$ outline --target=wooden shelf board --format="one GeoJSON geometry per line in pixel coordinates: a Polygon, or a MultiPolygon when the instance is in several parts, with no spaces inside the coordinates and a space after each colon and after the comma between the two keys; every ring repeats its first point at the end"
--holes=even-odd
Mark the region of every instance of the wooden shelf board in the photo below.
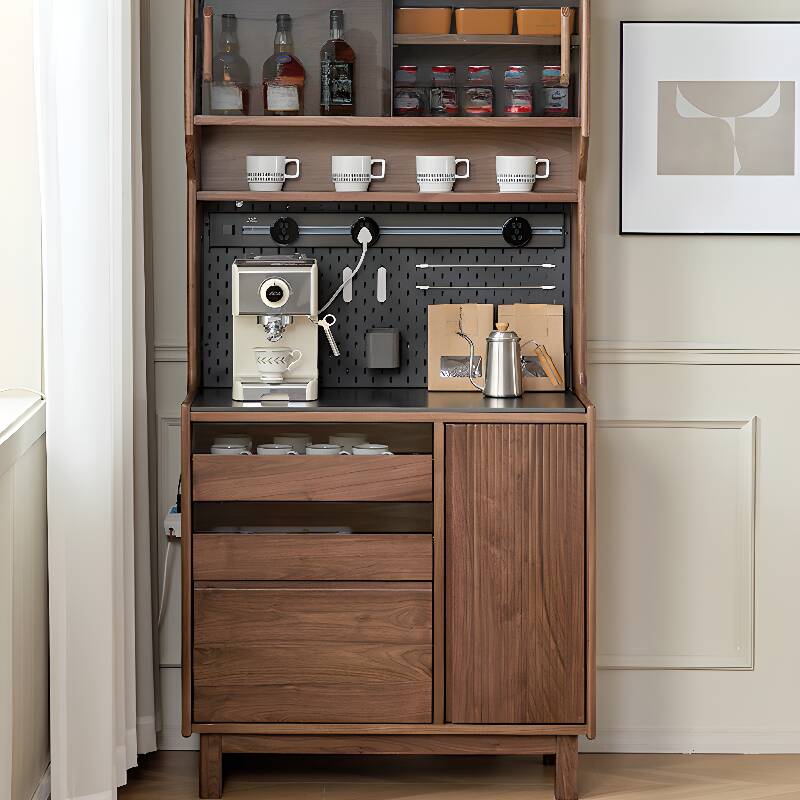
{"type": "MultiPolygon", "coordinates": [[[[453,34],[395,34],[393,40],[394,46],[407,45],[467,45],[512,46],[549,46],[560,47],[561,41],[560,36],[527,36],[515,34],[509,35],[475,35],[453,34]]],[[[571,36],[571,46],[578,46],[580,42],[579,36],[571,36]]]]}
{"type": "Polygon", "coordinates": [[[503,129],[528,128],[578,128],[582,124],[579,117],[537,117],[519,118],[497,117],[479,118],[461,117],[451,118],[429,117],[341,117],[295,116],[280,117],[272,116],[228,116],[196,115],[193,122],[197,126],[209,126],[257,128],[306,127],[385,128],[499,128],[503,129]]]}
{"type": "Polygon", "coordinates": [[[447,193],[393,192],[382,191],[339,193],[333,191],[325,192],[254,192],[246,190],[230,191],[202,190],[197,192],[197,199],[201,201],[221,201],[302,202],[337,202],[341,203],[358,202],[442,203],[577,203],[577,192],[554,192],[540,191],[528,193],[473,192],[455,191],[447,193]]]}

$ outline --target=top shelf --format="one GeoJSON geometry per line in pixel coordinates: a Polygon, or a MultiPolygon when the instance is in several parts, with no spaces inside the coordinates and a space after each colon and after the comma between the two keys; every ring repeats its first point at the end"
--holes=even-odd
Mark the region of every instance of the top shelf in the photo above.
{"type": "MultiPolygon", "coordinates": [[[[495,35],[436,34],[394,34],[393,41],[394,46],[407,45],[456,45],[501,46],[545,46],[560,47],[561,40],[558,36],[495,35]]],[[[571,46],[579,46],[581,37],[575,35],[571,37],[571,46]]]]}
{"type": "Polygon", "coordinates": [[[582,124],[579,117],[530,117],[526,118],[494,117],[479,118],[461,117],[448,118],[436,117],[380,117],[358,116],[348,117],[326,116],[264,116],[256,115],[242,116],[196,115],[193,122],[197,126],[212,126],[258,128],[302,127],[387,128],[502,128],[506,129],[525,128],[577,128],[582,124]]]}

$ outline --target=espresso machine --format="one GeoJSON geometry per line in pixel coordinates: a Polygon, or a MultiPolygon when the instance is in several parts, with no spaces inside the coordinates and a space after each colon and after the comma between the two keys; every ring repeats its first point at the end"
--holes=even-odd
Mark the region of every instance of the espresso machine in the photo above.
{"type": "Polygon", "coordinates": [[[232,400],[254,402],[315,400],[318,396],[318,268],[316,260],[300,254],[281,256],[261,256],[236,259],[232,266],[233,381],[232,400]]]}

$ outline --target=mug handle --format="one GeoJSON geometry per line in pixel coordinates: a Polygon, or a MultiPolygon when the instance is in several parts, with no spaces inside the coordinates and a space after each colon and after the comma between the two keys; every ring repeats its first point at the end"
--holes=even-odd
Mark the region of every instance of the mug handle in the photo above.
{"type": "Polygon", "coordinates": [[[388,455],[392,456],[395,454],[392,452],[387,450],[381,453],[383,455],[388,455]]]}
{"type": "Polygon", "coordinates": [[[349,452],[344,450],[339,453],[340,456],[348,456],[353,455],[349,452]]]}
{"type": "Polygon", "coordinates": [[[291,450],[287,452],[286,455],[298,455],[297,451],[291,450]]]}
{"type": "Polygon", "coordinates": [[[287,370],[291,369],[294,365],[298,363],[302,356],[302,352],[297,349],[291,351],[291,354],[294,360],[288,365],[287,370]],[[295,353],[297,355],[295,358],[295,353]]]}
{"type": "Polygon", "coordinates": [[[550,170],[550,160],[546,158],[537,158],[535,162],[535,179],[545,179],[549,178],[550,170]],[[545,164],[545,170],[544,174],[539,174],[538,169],[539,164],[545,164]]]}
{"type": "Polygon", "coordinates": [[[295,158],[286,158],[285,161],[285,179],[294,179],[299,178],[300,174],[300,163],[299,159],[295,158]],[[286,168],[293,163],[296,168],[294,174],[289,174],[286,168]]]}
{"type": "Polygon", "coordinates": [[[460,159],[455,159],[455,167],[454,165],[456,179],[464,179],[470,177],[470,160],[465,158],[460,159]],[[466,164],[466,170],[464,174],[458,174],[458,168],[459,164],[466,164]]]}
{"type": "Polygon", "coordinates": [[[370,170],[371,178],[377,180],[384,179],[386,170],[386,161],[383,159],[371,159],[370,170]],[[381,168],[380,174],[372,174],[372,165],[379,164],[381,168]]]}
{"type": "Polygon", "coordinates": [[[252,455],[251,451],[243,450],[237,455],[252,455]]]}

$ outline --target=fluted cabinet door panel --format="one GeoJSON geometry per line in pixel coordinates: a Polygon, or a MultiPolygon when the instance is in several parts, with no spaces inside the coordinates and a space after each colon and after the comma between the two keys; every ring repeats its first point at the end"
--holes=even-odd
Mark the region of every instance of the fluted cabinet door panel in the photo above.
{"type": "Polygon", "coordinates": [[[585,719],[585,426],[566,424],[452,424],[446,426],[446,617],[447,661],[446,676],[447,720],[460,723],[582,723],[585,719]]]}

